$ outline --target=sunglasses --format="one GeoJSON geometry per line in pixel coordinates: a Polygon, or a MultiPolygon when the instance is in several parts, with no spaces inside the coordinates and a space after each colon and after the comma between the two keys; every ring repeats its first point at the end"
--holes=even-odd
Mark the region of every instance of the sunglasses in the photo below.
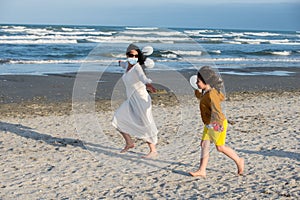
{"type": "Polygon", "coordinates": [[[128,54],[128,57],[133,57],[138,58],[138,54],[128,54]]]}

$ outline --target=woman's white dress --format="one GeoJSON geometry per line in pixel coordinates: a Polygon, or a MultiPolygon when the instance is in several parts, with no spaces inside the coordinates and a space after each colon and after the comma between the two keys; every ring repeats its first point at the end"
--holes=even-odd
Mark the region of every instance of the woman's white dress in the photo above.
{"type": "MultiPolygon", "coordinates": [[[[158,131],[152,115],[152,107],[151,98],[146,89],[146,84],[152,82],[152,80],[147,78],[142,68],[138,62],[128,71],[123,74],[122,79],[125,85],[126,89],[127,100],[117,109],[115,113],[112,121],[112,125],[120,131],[145,140],[148,142],[155,144],[157,143],[157,135],[158,131]]],[[[127,69],[127,63],[124,67],[127,69]]]]}

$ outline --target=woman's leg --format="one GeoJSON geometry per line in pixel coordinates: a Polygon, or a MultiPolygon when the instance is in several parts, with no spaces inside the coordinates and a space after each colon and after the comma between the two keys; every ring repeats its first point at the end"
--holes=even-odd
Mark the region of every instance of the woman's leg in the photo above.
{"type": "Polygon", "coordinates": [[[216,147],[218,151],[223,153],[230,158],[236,163],[238,170],[238,175],[242,175],[244,170],[244,159],[239,157],[234,150],[229,147],[228,147],[224,145],[220,146],[216,146],[216,147]]]}
{"type": "Polygon", "coordinates": [[[126,143],[126,144],[123,150],[121,150],[121,153],[124,153],[128,151],[129,149],[134,147],[134,143],[133,140],[132,140],[130,135],[126,133],[121,132],[121,134],[123,137],[126,143]]]}
{"type": "Polygon", "coordinates": [[[157,156],[158,155],[155,144],[148,142],[147,143],[149,147],[150,151],[147,155],[141,157],[144,158],[152,158],[157,156]]]}
{"type": "Polygon", "coordinates": [[[208,163],[209,157],[209,151],[210,141],[208,140],[202,140],[201,143],[201,153],[200,164],[199,169],[195,172],[191,172],[189,173],[193,176],[200,176],[205,178],[206,176],[206,168],[208,163]]]}

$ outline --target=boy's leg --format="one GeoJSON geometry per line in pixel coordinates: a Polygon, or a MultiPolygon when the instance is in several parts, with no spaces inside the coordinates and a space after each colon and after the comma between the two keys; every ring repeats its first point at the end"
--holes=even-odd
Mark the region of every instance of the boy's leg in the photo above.
{"type": "Polygon", "coordinates": [[[125,147],[122,149],[120,153],[124,153],[128,151],[129,149],[134,147],[134,143],[129,134],[121,132],[121,134],[123,137],[126,143],[125,147]]]}
{"type": "Polygon", "coordinates": [[[244,170],[244,159],[239,157],[234,150],[229,147],[228,147],[224,145],[220,146],[216,146],[216,147],[218,151],[223,153],[230,158],[236,163],[238,170],[238,175],[242,175],[244,170]]]}
{"type": "Polygon", "coordinates": [[[197,176],[206,177],[206,168],[208,163],[209,155],[209,151],[210,141],[208,140],[202,140],[201,143],[201,153],[200,164],[199,169],[195,172],[191,172],[189,173],[193,176],[197,176]]]}

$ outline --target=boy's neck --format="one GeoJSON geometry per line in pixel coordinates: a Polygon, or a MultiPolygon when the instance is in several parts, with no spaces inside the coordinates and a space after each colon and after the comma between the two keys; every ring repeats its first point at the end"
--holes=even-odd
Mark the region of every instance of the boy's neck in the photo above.
{"type": "Polygon", "coordinates": [[[203,89],[202,94],[203,95],[210,91],[212,88],[211,89],[210,85],[207,84],[205,88],[203,89]]]}
{"type": "Polygon", "coordinates": [[[205,92],[207,92],[211,90],[212,89],[210,85],[208,83],[204,89],[205,92]]]}

